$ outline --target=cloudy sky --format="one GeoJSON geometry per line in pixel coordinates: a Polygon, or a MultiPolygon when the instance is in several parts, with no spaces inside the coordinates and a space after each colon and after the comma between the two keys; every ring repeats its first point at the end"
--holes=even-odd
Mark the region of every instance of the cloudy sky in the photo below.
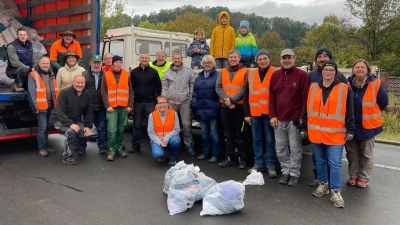
{"type": "Polygon", "coordinates": [[[344,0],[332,0],[328,1],[308,0],[260,0],[256,1],[234,0],[183,0],[179,1],[157,0],[147,0],[143,1],[139,0],[127,0],[126,14],[131,15],[133,10],[135,15],[149,14],[151,11],[159,12],[160,9],[171,9],[185,5],[191,5],[198,7],[211,6],[209,7],[219,6],[228,7],[231,11],[235,12],[239,11],[243,13],[254,13],[259,16],[270,17],[278,16],[279,17],[286,17],[308,23],[322,23],[323,17],[329,14],[334,14],[341,18],[346,13],[345,11],[344,0]],[[249,2],[253,2],[250,5],[249,2]]]}

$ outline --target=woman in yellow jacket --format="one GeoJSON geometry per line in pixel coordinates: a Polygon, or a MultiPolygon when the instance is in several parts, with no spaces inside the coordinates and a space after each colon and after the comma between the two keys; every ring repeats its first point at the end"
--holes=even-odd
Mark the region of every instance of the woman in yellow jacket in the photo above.
{"type": "Polygon", "coordinates": [[[211,38],[210,45],[210,53],[216,60],[216,64],[215,68],[218,69],[226,68],[229,66],[228,59],[228,53],[230,50],[235,48],[235,32],[233,28],[229,24],[231,20],[227,11],[221,11],[218,18],[219,24],[218,26],[214,28],[211,38]]]}

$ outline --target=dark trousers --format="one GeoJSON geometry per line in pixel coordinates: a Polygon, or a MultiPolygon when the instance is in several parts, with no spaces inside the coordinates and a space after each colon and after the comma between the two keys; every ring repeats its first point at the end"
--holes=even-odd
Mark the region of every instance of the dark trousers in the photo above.
{"type": "Polygon", "coordinates": [[[221,120],[225,138],[225,144],[226,154],[232,158],[235,154],[235,148],[238,148],[238,157],[245,157],[244,146],[244,140],[241,131],[243,124],[244,119],[244,115],[243,108],[238,108],[230,109],[226,107],[222,107],[221,112],[221,120]]]}
{"type": "Polygon", "coordinates": [[[25,88],[23,89],[27,90],[27,77],[29,72],[29,68],[21,67],[17,68],[14,68],[10,70],[6,71],[6,75],[10,78],[15,79],[15,82],[19,88],[25,88]]]}
{"type": "Polygon", "coordinates": [[[63,126],[60,122],[56,122],[54,125],[55,128],[59,130],[64,132],[65,138],[64,145],[63,158],[65,159],[72,156],[75,152],[75,149],[81,146],[86,145],[87,139],[84,135],[84,125],[80,122],[75,123],[80,127],[79,132],[77,132],[69,127],[67,127],[63,126]]]}
{"type": "Polygon", "coordinates": [[[148,119],[151,112],[153,112],[155,107],[155,102],[135,102],[134,105],[134,118],[133,133],[132,144],[132,148],[140,148],[141,141],[142,137],[142,123],[144,119],[148,119]]]}

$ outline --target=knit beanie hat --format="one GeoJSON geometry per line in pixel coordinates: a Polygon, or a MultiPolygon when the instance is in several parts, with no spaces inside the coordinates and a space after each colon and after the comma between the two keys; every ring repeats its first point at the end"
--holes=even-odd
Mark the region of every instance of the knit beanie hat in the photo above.
{"type": "Polygon", "coordinates": [[[326,66],[330,66],[334,67],[335,71],[336,71],[335,74],[337,73],[337,63],[336,65],[335,61],[331,60],[327,60],[329,61],[324,62],[321,67],[322,71],[326,66]]]}
{"type": "Polygon", "coordinates": [[[318,49],[315,56],[315,61],[320,54],[324,54],[328,56],[331,61],[332,59],[332,54],[330,50],[326,48],[322,48],[318,49]]]}
{"type": "Polygon", "coordinates": [[[123,57],[116,55],[114,55],[112,59],[112,64],[114,64],[114,62],[119,61],[123,62],[122,61],[122,59],[123,57]]]}
{"type": "Polygon", "coordinates": [[[270,57],[269,52],[265,49],[261,48],[258,52],[258,53],[255,58],[257,60],[259,56],[264,55],[268,56],[269,59],[270,57]]]}
{"type": "Polygon", "coordinates": [[[246,20],[242,20],[240,23],[240,27],[238,28],[245,27],[248,29],[249,29],[249,22],[246,20]]]}

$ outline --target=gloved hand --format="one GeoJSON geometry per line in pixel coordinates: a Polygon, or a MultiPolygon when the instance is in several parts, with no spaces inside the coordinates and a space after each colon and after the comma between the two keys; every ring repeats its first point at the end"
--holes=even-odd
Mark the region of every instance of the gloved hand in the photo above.
{"type": "Polygon", "coordinates": [[[304,139],[306,139],[308,137],[308,133],[305,131],[301,131],[303,132],[300,132],[301,137],[304,139]]]}
{"type": "Polygon", "coordinates": [[[354,136],[351,134],[345,134],[345,137],[343,137],[347,140],[345,141],[349,141],[353,140],[354,136]]]}

